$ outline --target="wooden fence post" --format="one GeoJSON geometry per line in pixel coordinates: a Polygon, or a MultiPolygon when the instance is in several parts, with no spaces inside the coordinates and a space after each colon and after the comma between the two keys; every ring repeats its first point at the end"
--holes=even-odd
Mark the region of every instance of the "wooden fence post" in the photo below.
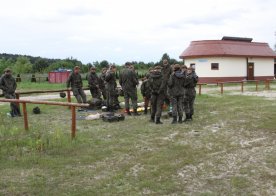
{"type": "Polygon", "coordinates": [[[74,139],[75,138],[76,130],[76,107],[75,106],[71,106],[72,118],[71,133],[71,138],[74,139]]]}
{"type": "Polygon", "coordinates": [[[202,84],[199,84],[199,95],[201,95],[201,88],[202,84]]]}
{"type": "Polygon", "coordinates": [[[28,124],[28,120],[27,111],[26,104],[24,101],[22,104],[23,108],[23,112],[24,122],[24,126],[25,130],[28,130],[29,129],[28,124]]]}
{"type": "Polygon", "coordinates": [[[258,91],[258,80],[256,80],[256,91],[258,91]]]}
{"type": "Polygon", "coordinates": [[[267,81],[267,90],[270,90],[270,81],[269,80],[265,80],[267,81]]]}
{"type": "MultiPolygon", "coordinates": [[[[67,91],[67,102],[71,103],[71,93],[69,92],[71,92],[68,88],[67,91]]],[[[69,106],[69,110],[71,107],[72,106],[69,106]]]]}
{"type": "Polygon", "coordinates": [[[220,83],[221,89],[221,94],[223,94],[223,83],[220,83]]]}
{"type": "Polygon", "coordinates": [[[241,91],[243,94],[244,90],[244,82],[242,80],[241,85],[241,91]]]}

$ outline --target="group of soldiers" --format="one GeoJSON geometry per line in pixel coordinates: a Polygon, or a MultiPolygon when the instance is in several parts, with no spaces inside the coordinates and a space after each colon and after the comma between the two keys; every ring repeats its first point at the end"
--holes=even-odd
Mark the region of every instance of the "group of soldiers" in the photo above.
{"type": "Polygon", "coordinates": [[[151,115],[150,122],[154,122],[157,124],[162,124],[161,120],[160,122],[163,106],[164,104],[172,106],[172,118],[173,116],[172,124],[179,123],[183,123],[183,111],[185,111],[185,116],[184,122],[191,121],[194,113],[194,101],[196,96],[196,92],[195,88],[198,81],[198,77],[193,67],[181,66],[179,64],[169,65],[168,60],[164,59],[162,66],[155,66],[154,68],[150,68],[149,71],[141,86],[141,92],[144,98],[145,106],[144,112],[147,113],[148,104],[151,103],[151,115]]]}
{"type": "MultiPolygon", "coordinates": [[[[192,66],[188,68],[184,65],[180,66],[179,64],[170,65],[165,58],[160,66],[156,66],[149,69],[149,72],[143,80],[141,87],[141,93],[144,99],[144,114],[148,113],[149,102],[150,103],[151,115],[150,122],[154,122],[157,124],[162,124],[161,119],[162,110],[164,105],[171,106],[172,108],[172,115],[173,119],[172,124],[183,122],[183,111],[185,111],[185,117],[184,122],[192,120],[192,117],[194,113],[194,102],[196,94],[195,88],[198,81],[198,78],[192,66]]],[[[87,77],[88,83],[92,97],[98,99],[103,99],[107,107],[107,111],[114,111],[120,108],[118,97],[119,95],[116,80],[116,65],[111,65],[108,69],[104,68],[100,76],[96,75],[96,67],[91,67],[87,77]]],[[[137,75],[132,64],[127,61],[124,66],[119,75],[119,83],[122,89],[125,103],[125,113],[128,115],[138,116],[137,107],[137,89],[139,82],[137,75]],[[130,103],[130,99],[133,111],[131,114],[130,103]]],[[[82,81],[79,72],[80,68],[76,66],[73,73],[69,77],[67,83],[68,88],[71,86],[73,93],[79,103],[86,103],[86,96],[82,89],[82,81]]]]}
{"type": "MultiPolygon", "coordinates": [[[[191,120],[194,113],[194,107],[193,107],[196,94],[195,88],[198,81],[198,77],[192,67],[187,68],[185,65],[180,66],[179,64],[170,65],[165,58],[160,66],[159,65],[149,69],[149,71],[143,81],[141,87],[141,93],[144,99],[144,114],[148,114],[148,109],[150,104],[151,113],[150,122],[154,122],[157,124],[162,124],[161,119],[162,110],[165,105],[172,107],[172,124],[183,122],[183,111],[185,111],[185,117],[184,122],[191,120]]],[[[93,99],[102,100],[108,111],[113,112],[116,110],[121,108],[118,100],[119,94],[116,79],[116,65],[110,65],[109,68],[103,68],[101,73],[98,77],[95,67],[91,67],[87,76],[88,84],[93,99]]],[[[140,115],[137,111],[138,104],[137,103],[137,89],[139,82],[137,75],[132,64],[127,61],[121,71],[119,77],[119,83],[122,89],[121,91],[124,97],[125,105],[125,111],[127,115],[132,115],[136,116],[140,115]],[[130,105],[130,99],[132,107],[133,111],[131,113],[130,105]]],[[[71,87],[73,94],[78,102],[79,103],[87,103],[87,98],[83,88],[83,83],[79,66],[75,66],[73,71],[69,76],[67,82],[67,88],[71,87]]],[[[6,99],[15,99],[16,82],[12,75],[11,70],[7,68],[0,80],[0,86],[6,99]]],[[[21,116],[20,110],[16,103],[11,103],[11,110],[10,114],[12,117],[21,116]]]]}

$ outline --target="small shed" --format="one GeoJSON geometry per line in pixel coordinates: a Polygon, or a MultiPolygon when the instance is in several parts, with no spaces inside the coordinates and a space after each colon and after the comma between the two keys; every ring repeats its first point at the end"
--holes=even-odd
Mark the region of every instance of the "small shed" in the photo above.
{"type": "Polygon", "coordinates": [[[61,70],[63,71],[58,70],[57,71],[49,72],[48,75],[49,83],[66,83],[67,80],[71,72],[70,70],[61,70]]]}
{"type": "Polygon", "coordinates": [[[208,83],[215,83],[219,81],[229,81],[252,80],[258,80],[273,79],[276,72],[276,67],[274,61],[276,57],[276,53],[271,49],[267,43],[257,42],[252,42],[252,38],[228,37],[224,36],[221,40],[210,40],[192,41],[190,45],[179,57],[184,60],[184,63],[188,66],[194,66],[201,82],[208,83]]]}

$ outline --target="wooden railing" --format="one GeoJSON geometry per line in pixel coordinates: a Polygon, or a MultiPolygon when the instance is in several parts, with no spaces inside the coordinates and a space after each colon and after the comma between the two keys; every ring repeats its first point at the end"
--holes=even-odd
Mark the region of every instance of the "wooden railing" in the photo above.
{"type": "Polygon", "coordinates": [[[87,107],[90,105],[88,104],[71,103],[63,102],[59,102],[41,101],[33,101],[27,100],[9,99],[0,99],[0,102],[2,102],[19,103],[17,104],[21,103],[22,105],[23,110],[24,126],[25,130],[27,130],[29,129],[28,120],[27,107],[27,103],[30,104],[41,104],[48,105],[65,106],[69,106],[71,109],[71,114],[72,118],[71,125],[71,137],[72,139],[75,138],[76,134],[76,107],[87,107]]]}

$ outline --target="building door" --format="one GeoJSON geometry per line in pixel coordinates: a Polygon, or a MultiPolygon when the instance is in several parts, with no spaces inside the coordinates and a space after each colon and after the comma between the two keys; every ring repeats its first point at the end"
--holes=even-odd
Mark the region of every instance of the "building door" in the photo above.
{"type": "Polygon", "coordinates": [[[274,78],[276,78],[276,63],[274,63],[274,78]]]}
{"type": "Polygon", "coordinates": [[[247,66],[247,80],[254,80],[254,63],[250,62],[249,62],[247,66]]]}

